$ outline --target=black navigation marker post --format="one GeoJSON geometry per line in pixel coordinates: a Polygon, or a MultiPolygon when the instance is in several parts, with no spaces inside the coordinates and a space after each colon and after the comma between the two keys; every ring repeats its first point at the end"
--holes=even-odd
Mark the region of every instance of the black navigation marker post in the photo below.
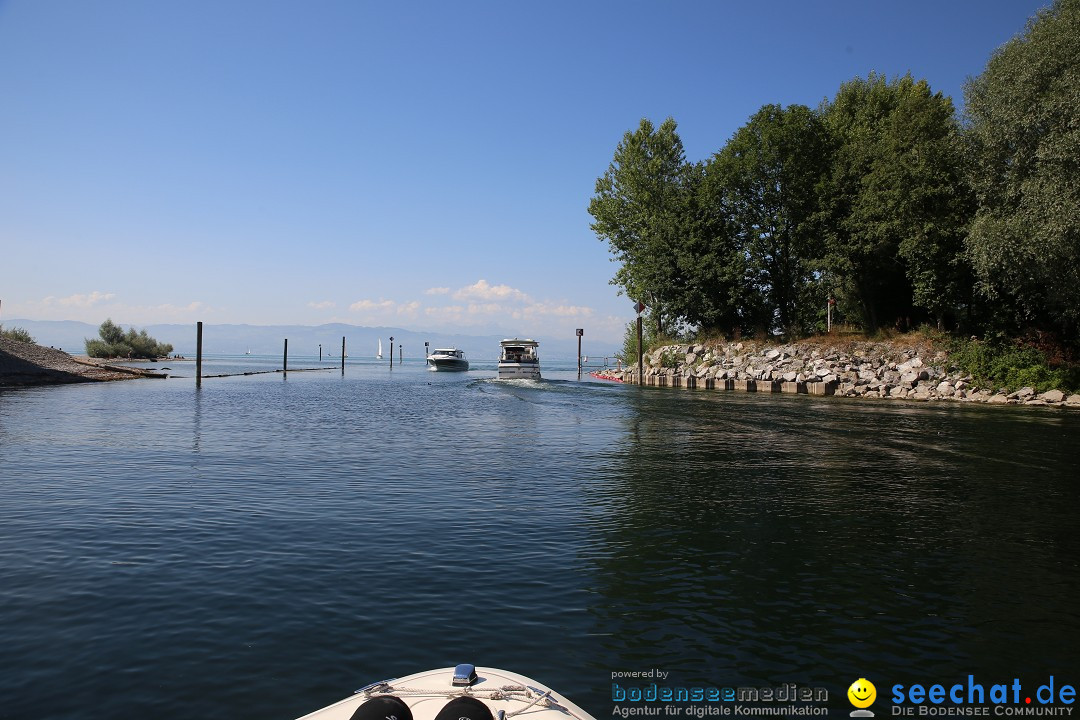
{"type": "Polygon", "coordinates": [[[346,339],[344,335],[342,339],[341,362],[341,369],[342,375],[344,375],[345,369],[346,345],[346,339]]]}
{"type": "Polygon", "coordinates": [[[429,357],[429,342],[425,340],[424,346],[425,344],[425,358],[429,357]]]}
{"type": "Polygon", "coordinates": [[[287,337],[284,341],[283,367],[283,374],[287,374],[287,368],[288,346],[288,341],[287,337]]]}
{"type": "MultiPolygon", "coordinates": [[[[402,364],[402,346],[399,342],[399,365],[402,364]]],[[[391,348],[391,352],[392,354],[392,350],[391,348]]]]}
{"type": "Polygon", "coordinates": [[[581,350],[583,331],[582,327],[575,330],[578,342],[577,355],[577,366],[578,376],[580,380],[582,369],[582,355],[581,350]]]}
{"type": "Polygon", "coordinates": [[[390,359],[390,369],[393,370],[393,343],[394,339],[391,335],[389,339],[390,343],[390,349],[389,353],[390,359]]]}
{"type": "Polygon", "coordinates": [[[197,337],[196,360],[196,388],[201,388],[202,372],[202,357],[203,335],[203,322],[200,320],[197,324],[197,337]]]}
{"type": "Polygon", "coordinates": [[[642,302],[638,302],[634,305],[637,312],[637,329],[638,351],[638,383],[640,387],[644,384],[643,375],[643,333],[642,318],[641,314],[644,310],[646,306],[642,302]]]}

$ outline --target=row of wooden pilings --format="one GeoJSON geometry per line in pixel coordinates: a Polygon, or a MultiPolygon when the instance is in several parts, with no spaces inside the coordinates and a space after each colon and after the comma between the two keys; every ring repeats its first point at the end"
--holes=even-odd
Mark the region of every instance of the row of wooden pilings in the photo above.
{"type": "MultiPolygon", "coordinates": [[[[200,389],[202,381],[203,330],[203,322],[197,322],[196,355],[196,387],[200,389]]],[[[346,347],[346,338],[343,335],[341,349],[341,371],[343,376],[345,371],[346,347]]],[[[288,339],[286,338],[284,342],[283,365],[282,370],[283,374],[288,372],[288,339]]],[[[391,351],[391,367],[392,365],[392,349],[391,351]]],[[[320,347],[320,361],[321,359],[321,345],[320,347]]]]}
{"type": "Polygon", "coordinates": [[[714,378],[700,378],[693,376],[671,375],[646,375],[643,382],[639,382],[639,375],[635,370],[625,382],[650,386],[750,392],[803,394],[823,396],[834,395],[837,387],[836,382],[812,381],[793,381],[714,378]]]}

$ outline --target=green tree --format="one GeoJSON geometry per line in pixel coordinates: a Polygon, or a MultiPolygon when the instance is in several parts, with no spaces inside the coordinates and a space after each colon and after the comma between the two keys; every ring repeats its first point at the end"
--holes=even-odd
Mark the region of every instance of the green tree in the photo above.
{"type": "MultiPolygon", "coordinates": [[[[708,168],[709,192],[732,224],[745,271],[744,292],[739,299],[744,324],[766,333],[777,329],[794,336],[808,331],[816,306],[824,303],[825,293],[817,288],[818,280],[812,261],[815,254],[813,221],[817,210],[817,187],[828,168],[829,147],[823,125],[808,107],[769,105],[762,107],[711,160],[708,168]]],[[[727,267],[737,267],[732,261],[727,267]]]]}
{"type": "Polygon", "coordinates": [[[685,224],[685,216],[693,183],[674,119],[668,118],[658,128],[644,118],[636,130],[625,133],[605,174],[597,180],[595,192],[588,209],[594,220],[591,227],[600,239],[607,241],[614,258],[620,265],[612,281],[629,297],[645,303],[658,333],[663,333],[667,324],[677,324],[683,315],[678,296],[686,285],[678,259],[685,224]]]}
{"type": "Polygon", "coordinates": [[[136,331],[133,326],[126,332],[108,318],[99,328],[100,339],[85,339],[87,355],[91,357],[109,358],[152,359],[169,355],[173,349],[172,345],[159,342],[148,335],[146,330],[136,331]]]}
{"type": "Polygon", "coordinates": [[[982,74],[968,82],[965,88],[966,138],[971,159],[969,176],[977,199],[977,209],[966,243],[982,296],[991,302],[1003,330],[1030,327],[1056,330],[1075,340],[1080,334],[1080,182],[1080,41],[1080,0],[1057,0],[1050,8],[1039,12],[1028,24],[1024,32],[994,52],[982,74]]]}
{"type": "Polygon", "coordinates": [[[725,205],[710,192],[706,164],[698,163],[686,166],[684,191],[677,220],[679,236],[671,258],[677,267],[678,284],[673,289],[673,304],[680,318],[700,331],[730,333],[741,330],[740,310],[745,298],[746,259],[738,243],[738,237],[725,205]]]}
{"type": "Polygon", "coordinates": [[[843,84],[832,102],[823,104],[820,112],[833,144],[831,172],[820,188],[820,227],[825,246],[822,261],[826,281],[836,292],[842,313],[859,319],[868,332],[895,321],[905,326],[928,316],[942,324],[963,305],[971,285],[963,260],[962,241],[971,210],[970,194],[963,181],[962,160],[958,126],[951,100],[908,75],[893,81],[873,73],[865,80],[858,78],[843,84]]]}

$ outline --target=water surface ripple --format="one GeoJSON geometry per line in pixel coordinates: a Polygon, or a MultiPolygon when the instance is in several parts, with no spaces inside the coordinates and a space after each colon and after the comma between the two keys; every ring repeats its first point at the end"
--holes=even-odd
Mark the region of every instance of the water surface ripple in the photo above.
{"type": "Polygon", "coordinates": [[[1076,676],[1080,638],[1078,543],[1080,414],[1054,411],[695,392],[578,382],[575,373],[551,369],[542,383],[493,381],[490,368],[462,374],[427,373],[420,367],[351,363],[346,371],[208,379],[197,393],[190,378],[0,391],[0,718],[294,718],[374,680],[462,662],[506,667],[554,685],[598,716],[610,716],[611,671],[662,668],[676,684],[729,686],[798,683],[829,687],[833,708],[848,710],[842,691],[857,677],[881,678],[879,684],[963,680],[1076,676]]]}

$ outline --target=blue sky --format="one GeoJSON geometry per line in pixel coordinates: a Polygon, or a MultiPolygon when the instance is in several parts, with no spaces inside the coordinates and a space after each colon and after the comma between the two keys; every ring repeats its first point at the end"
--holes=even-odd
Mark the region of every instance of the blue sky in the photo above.
{"type": "Polygon", "coordinates": [[[608,282],[617,268],[589,227],[588,202],[621,137],[643,118],[675,117],[690,160],[711,156],[763,103],[818,105],[847,80],[876,71],[890,77],[909,72],[962,104],[962,84],[1046,2],[1019,0],[776,2],[671,1],[423,2],[304,1],[0,0],[0,318],[62,319],[144,325],[170,322],[385,325],[432,331],[571,337],[576,326],[597,340],[619,341],[633,305],[608,282]]]}

